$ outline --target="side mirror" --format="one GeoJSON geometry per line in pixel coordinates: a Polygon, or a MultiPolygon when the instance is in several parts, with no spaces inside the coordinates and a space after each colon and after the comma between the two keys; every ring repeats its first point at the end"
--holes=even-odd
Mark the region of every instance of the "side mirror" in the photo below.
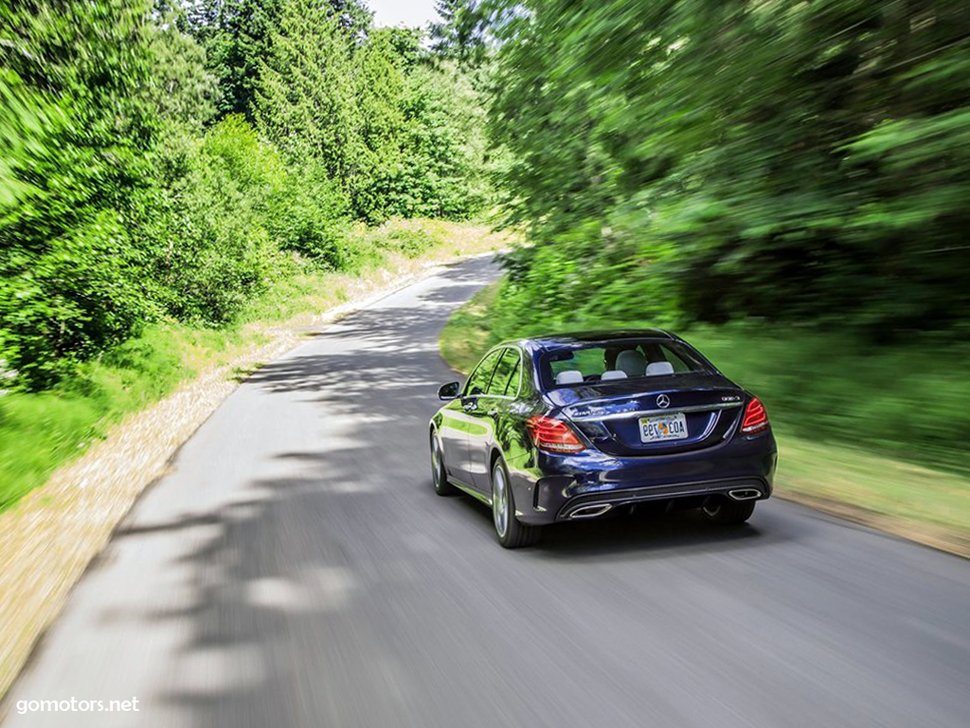
{"type": "Polygon", "coordinates": [[[440,387],[438,391],[438,397],[442,400],[452,400],[457,398],[461,390],[461,386],[460,382],[450,382],[452,383],[445,384],[440,387]]]}

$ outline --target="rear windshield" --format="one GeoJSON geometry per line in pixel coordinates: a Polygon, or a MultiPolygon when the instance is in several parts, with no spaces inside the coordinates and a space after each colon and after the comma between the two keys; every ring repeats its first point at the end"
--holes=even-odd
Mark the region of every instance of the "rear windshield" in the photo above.
{"type": "Polygon", "coordinates": [[[677,342],[650,340],[625,340],[621,342],[599,342],[548,351],[540,357],[540,374],[545,388],[576,386],[584,383],[681,375],[700,372],[713,373],[711,367],[689,348],[677,342]]]}

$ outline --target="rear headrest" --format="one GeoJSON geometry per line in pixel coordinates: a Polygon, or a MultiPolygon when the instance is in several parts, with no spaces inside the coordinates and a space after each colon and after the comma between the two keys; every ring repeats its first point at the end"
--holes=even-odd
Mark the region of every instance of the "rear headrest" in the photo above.
{"type": "Polygon", "coordinates": [[[556,384],[558,385],[582,383],[584,378],[581,372],[577,370],[566,370],[559,373],[556,377],[556,384]]]}
{"type": "Polygon", "coordinates": [[[617,355],[616,368],[623,371],[629,377],[633,377],[642,376],[646,366],[646,360],[643,354],[637,350],[624,350],[617,355]]]}
{"type": "Polygon", "coordinates": [[[648,365],[645,372],[647,376],[665,375],[674,373],[674,367],[669,361],[662,361],[660,362],[653,362],[648,365]]]}
{"type": "Polygon", "coordinates": [[[613,380],[620,379],[624,379],[628,377],[625,372],[618,370],[609,370],[602,373],[601,377],[601,381],[613,380]]]}

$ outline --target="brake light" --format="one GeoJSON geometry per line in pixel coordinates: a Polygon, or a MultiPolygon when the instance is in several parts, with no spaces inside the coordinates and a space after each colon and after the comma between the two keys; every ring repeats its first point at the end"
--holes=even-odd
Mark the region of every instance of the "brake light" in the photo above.
{"type": "Polygon", "coordinates": [[[584,444],[580,441],[572,429],[563,421],[544,416],[534,416],[527,419],[526,426],[536,447],[541,450],[557,453],[576,453],[586,449],[584,444]]]}
{"type": "Polygon", "coordinates": [[[763,405],[757,397],[751,399],[747,406],[741,427],[742,432],[748,434],[760,431],[768,427],[768,418],[767,413],[763,405]]]}

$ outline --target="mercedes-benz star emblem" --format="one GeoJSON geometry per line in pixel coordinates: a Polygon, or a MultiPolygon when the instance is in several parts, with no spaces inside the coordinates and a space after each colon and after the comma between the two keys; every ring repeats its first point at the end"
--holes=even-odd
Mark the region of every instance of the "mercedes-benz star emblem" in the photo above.
{"type": "Polygon", "coordinates": [[[664,409],[670,406],[670,399],[666,394],[662,394],[658,396],[656,402],[658,407],[664,409]]]}

